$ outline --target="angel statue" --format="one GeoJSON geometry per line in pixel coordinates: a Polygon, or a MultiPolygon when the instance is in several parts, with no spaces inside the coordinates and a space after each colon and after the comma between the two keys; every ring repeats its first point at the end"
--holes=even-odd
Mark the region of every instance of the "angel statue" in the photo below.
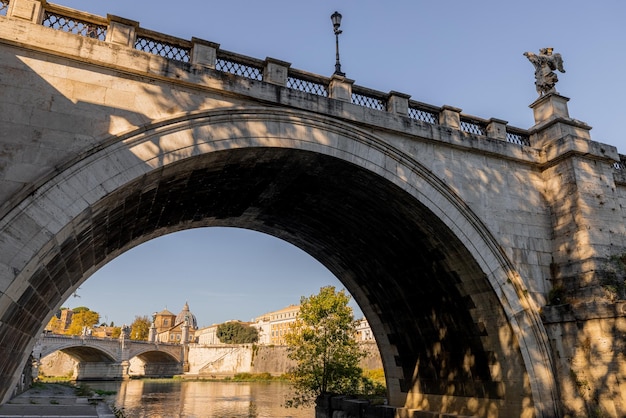
{"type": "Polygon", "coordinates": [[[537,93],[541,96],[550,92],[556,92],[555,85],[558,81],[558,78],[554,71],[555,70],[565,73],[563,66],[563,61],[561,55],[558,53],[553,54],[553,48],[547,47],[549,48],[541,48],[538,55],[531,52],[525,52],[523,55],[527,57],[530,62],[535,66],[535,82],[537,93]]]}

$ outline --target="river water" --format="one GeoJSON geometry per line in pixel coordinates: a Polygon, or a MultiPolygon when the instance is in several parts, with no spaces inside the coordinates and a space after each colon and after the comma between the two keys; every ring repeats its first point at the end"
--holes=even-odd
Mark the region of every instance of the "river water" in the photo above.
{"type": "Polygon", "coordinates": [[[286,408],[282,406],[291,393],[290,385],[283,382],[239,382],[217,381],[196,381],[148,379],[110,382],[87,382],[92,389],[100,389],[117,392],[117,394],[109,396],[107,400],[118,408],[123,408],[126,417],[131,418],[176,418],[180,417],[193,418],[314,418],[314,408],[303,409],[286,408]]]}

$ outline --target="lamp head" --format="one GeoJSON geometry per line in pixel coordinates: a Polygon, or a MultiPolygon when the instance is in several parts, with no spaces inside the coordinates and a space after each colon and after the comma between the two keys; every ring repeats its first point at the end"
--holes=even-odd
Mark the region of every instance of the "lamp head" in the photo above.
{"type": "Polygon", "coordinates": [[[334,31],[337,35],[338,34],[342,32],[339,30],[339,28],[341,24],[342,15],[336,11],[331,15],[331,20],[333,24],[334,31]]]}

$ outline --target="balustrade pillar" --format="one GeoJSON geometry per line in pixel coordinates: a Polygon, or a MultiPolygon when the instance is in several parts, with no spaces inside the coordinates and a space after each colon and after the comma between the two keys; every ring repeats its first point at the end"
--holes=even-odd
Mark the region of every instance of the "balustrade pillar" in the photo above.
{"type": "Polygon", "coordinates": [[[39,24],[43,19],[44,7],[43,9],[42,1],[36,0],[11,0],[7,12],[7,17],[17,18],[33,22],[39,24]]]}
{"type": "Polygon", "coordinates": [[[389,94],[387,102],[388,110],[389,112],[399,114],[404,116],[408,116],[408,101],[411,96],[406,94],[393,91],[392,90],[389,94]]]}
{"type": "Polygon", "coordinates": [[[217,54],[220,44],[192,37],[191,64],[197,68],[206,68],[215,69],[216,66],[217,54]]]}
{"type": "Polygon", "coordinates": [[[279,60],[273,58],[267,57],[265,61],[265,67],[263,73],[263,81],[264,81],[282,86],[286,86],[288,78],[288,73],[291,63],[279,60]]]}
{"type": "Polygon", "coordinates": [[[139,27],[139,22],[135,21],[112,15],[107,15],[108,21],[108,26],[106,42],[129,47],[134,48],[136,37],[137,28],[139,27]]]}
{"type": "Polygon", "coordinates": [[[443,126],[457,130],[460,130],[461,123],[460,120],[460,114],[462,109],[446,105],[444,105],[439,115],[439,125],[443,126]]]}
{"type": "Polygon", "coordinates": [[[502,140],[506,140],[507,136],[506,125],[509,123],[506,121],[494,118],[491,118],[486,128],[486,133],[488,137],[502,140]]]}
{"type": "Polygon", "coordinates": [[[351,80],[339,75],[334,74],[331,78],[329,85],[329,96],[330,98],[352,103],[352,86],[355,80],[351,80]]]}

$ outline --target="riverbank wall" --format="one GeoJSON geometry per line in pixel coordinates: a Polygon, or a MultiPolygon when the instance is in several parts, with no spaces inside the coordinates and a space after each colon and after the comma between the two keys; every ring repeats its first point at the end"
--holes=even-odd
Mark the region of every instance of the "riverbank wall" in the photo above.
{"type": "MultiPolygon", "coordinates": [[[[242,345],[220,345],[222,346],[193,344],[189,346],[188,361],[188,374],[203,376],[212,376],[233,375],[239,373],[269,373],[273,375],[280,375],[285,373],[296,364],[287,357],[287,350],[286,346],[242,345]]],[[[382,361],[375,342],[365,342],[360,345],[368,355],[361,361],[360,366],[365,370],[382,369],[382,361]]]]}

